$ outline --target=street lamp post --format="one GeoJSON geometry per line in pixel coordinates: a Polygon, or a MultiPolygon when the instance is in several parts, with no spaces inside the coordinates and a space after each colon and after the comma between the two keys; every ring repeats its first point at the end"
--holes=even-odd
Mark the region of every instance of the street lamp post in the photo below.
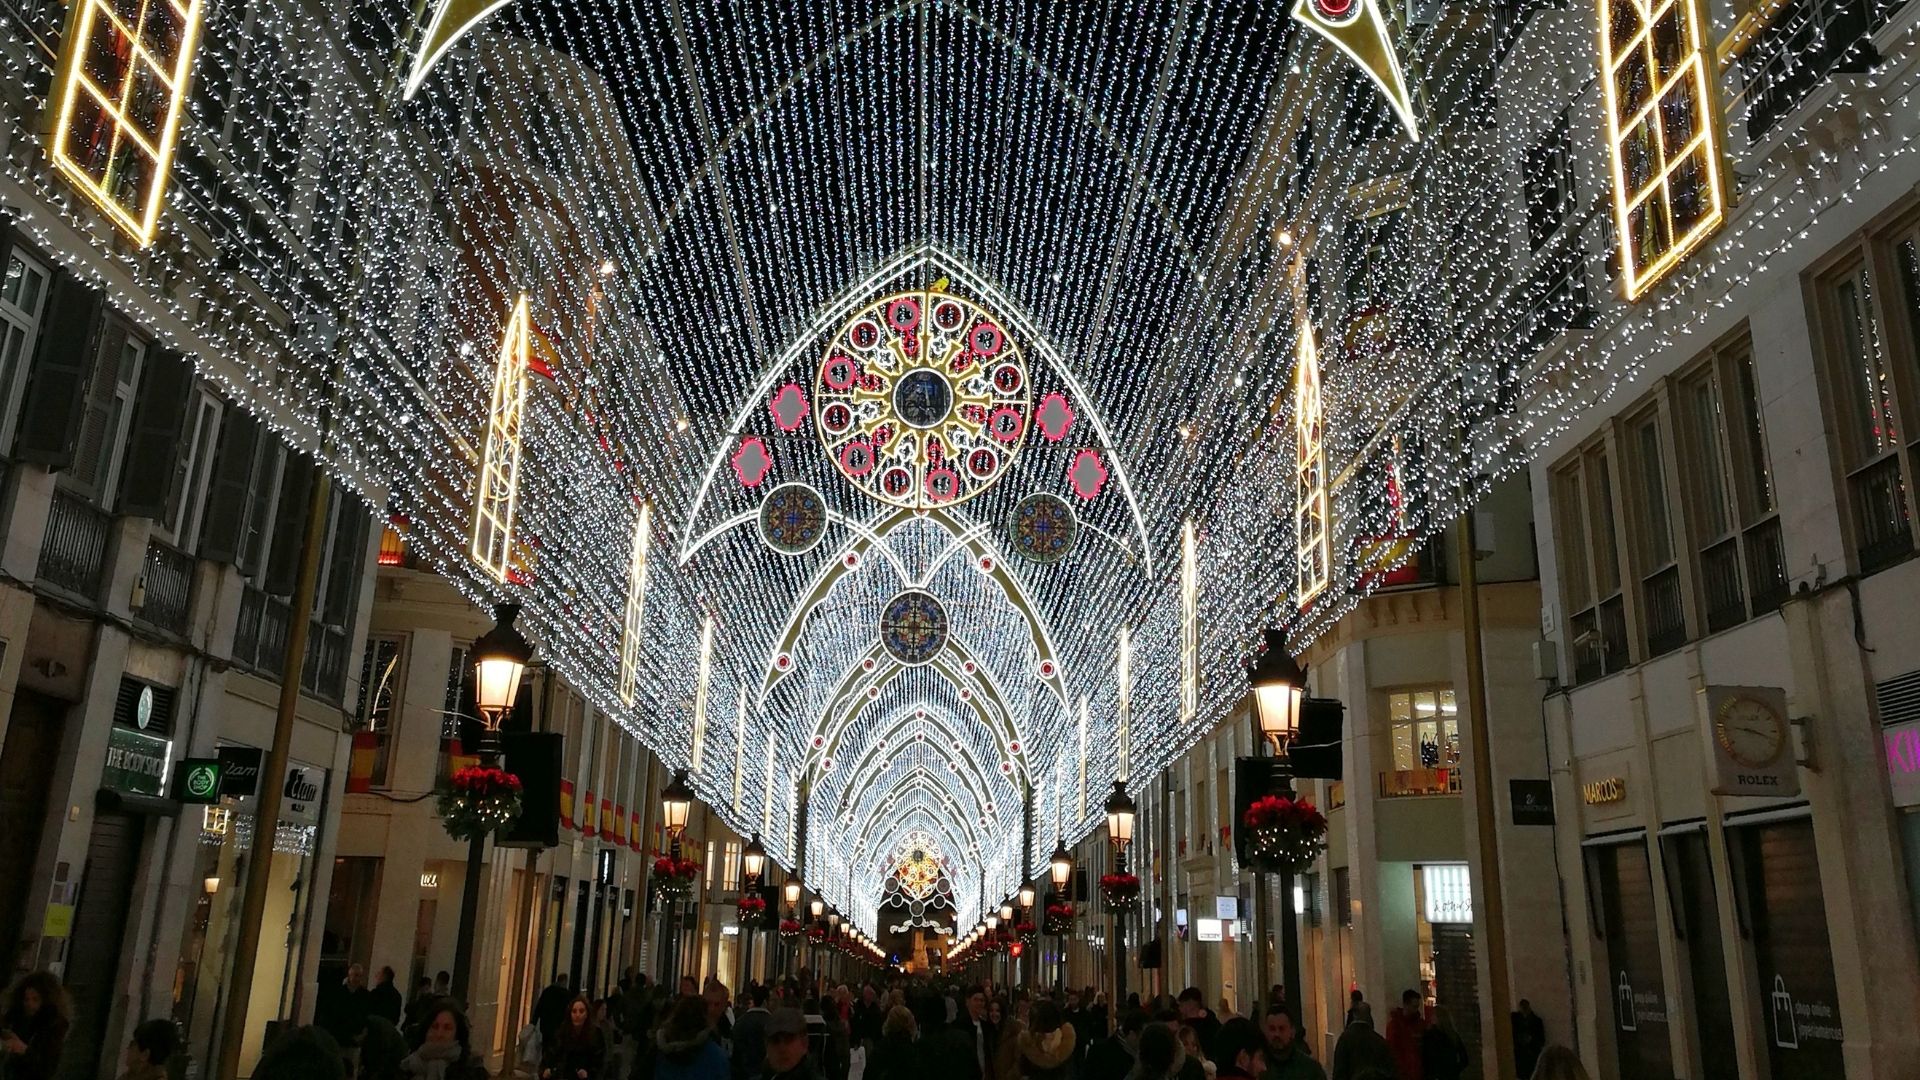
{"type": "MultiPolygon", "coordinates": [[[[1057,842],[1057,846],[1049,861],[1049,870],[1056,898],[1063,903],[1071,903],[1070,887],[1073,867],[1071,855],[1062,842],[1057,842]]],[[[1067,932],[1057,935],[1056,976],[1056,987],[1064,988],[1065,973],[1065,953],[1072,929],[1072,920],[1068,920],[1067,932]]]]}
{"type": "MultiPolygon", "coordinates": [[[[802,887],[799,877],[789,877],[783,886],[783,896],[785,903],[785,917],[798,922],[798,905],[801,897],[802,887]]],[[[792,967],[788,974],[797,976],[797,964],[789,965],[788,961],[795,959],[799,953],[790,941],[783,945],[783,955],[781,959],[782,970],[792,967]]]]}
{"type": "MultiPolygon", "coordinates": [[[[669,857],[676,863],[682,859],[682,838],[689,822],[694,795],[689,784],[687,769],[678,769],[662,793],[663,827],[669,841],[669,857]]],[[[663,919],[667,927],[663,948],[666,965],[663,981],[677,989],[679,978],[679,953],[681,932],[677,898],[668,892],[662,906],[663,919]]]]}
{"type": "MultiPolygon", "coordinates": [[[[1022,885],[1018,891],[1018,901],[1023,913],[1022,922],[1035,928],[1035,946],[1039,942],[1039,923],[1035,917],[1036,890],[1032,882],[1028,881],[1022,885]]],[[[1017,967],[1024,969],[1030,965],[1022,961],[1017,967]]],[[[1039,962],[1037,956],[1031,963],[1036,969],[1039,962]]],[[[1025,951],[1023,947],[1023,961],[1025,951]]]]}
{"type": "MultiPolygon", "coordinates": [[[[476,752],[481,766],[493,766],[498,754],[498,734],[503,720],[514,704],[524,672],[532,657],[532,646],[513,624],[520,606],[509,603],[495,607],[495,625],[472,645],[470,655],[474,665],[476,703],[483,727],[476,752]]],[[[485,833],[476,833],[469,841],[455,956],[450,988],[453,998],[468,1006],[473,945],[476,928],[485,840],[485,833]]]]}
{"type": "MultiPolygon", "coordinates": [[[[761,882],[766,860],[766,852],[757,832],[753,832],[742,853],[742,896],[750,895],[761,898],[761,882]]],[[[743,960],[739,985],[743,990],[751,980],[754,937],[757,926],[743,926],[741,930],[744,939],[743,960]]],[[[764,910],[760,917],[762,924],[774,913],[764,910]]]]}
{"type": "MultiPolygon", "coordinates": [[[[1122,780],[1116,779],[1113,790],[1105,804],[1110,841],[1115,849],[1115,871],[1124,874],[1126,867],[1126,850],[1132,839],[1136,813],[1135,803],[1128,795],[1122,780]]],[[[1126,994],[1124,922],[1119,911],[1115,909],[1112,913],[1112,950],[1115,991],[1113,998],[1114,1008],[1118,1009],[1126,994]]]]}
{"type": "MultiPolygon", "coordinates": [[[[1300,716],[1306,697],[1304,674],[1286,647],[1283,633],[1269,628],[1264,649],[1248,674],[1256,730],[1279,761],[1282,772],[1281,787],[1277,794],[1290,799],[1294,794],[1287,750],[1299,731],[1300,716]]],[[[1300,997],[1297,912],[1293,903],[1294,875],[1289,869],[1278,874],[1283,910],[1279,926],[1283,987],[1291,1000],[1300,997]]],[[[1269,994],[1271,985],[1266,933],[1271,921],[1271,902],[1263,882],[1255,890],[1257,993],[1269,994]]]]}

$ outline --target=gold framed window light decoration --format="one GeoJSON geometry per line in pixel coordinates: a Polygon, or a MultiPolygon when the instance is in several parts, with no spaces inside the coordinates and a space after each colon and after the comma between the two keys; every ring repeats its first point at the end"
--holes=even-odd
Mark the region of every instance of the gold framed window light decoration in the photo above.
{"type": "Polygon", "coordinates": [[[74,0],[49,100],[49,155],[56,169],[142,248],[151,244],[157,229],[179,135],[202,17],[204,0],[74,0]]]}
{"type": "Polygon", "coordinates": [[[1303,324],[1298,340],[1294,386],[1294,419],[1296,462],[1295,532],[1297,544],[1297,605],[1303,610],[1328,586],[1330,579],[1331,547],[1324,433],[1324,404],[1321,389],[1320,364],[1311,326],[1303,324]]]}
{"type": "Polygon", "coordinates": [[[1724,165],[1718,135],[1713,80],[1716,69],[1700,0],[1599,0],[1600,51],[1619,254],[1625,299],[1634,300],[1670,272],[1721,225],[1726,209],[1724,165]]]}
{"type": "Polygon", "coordinates": [[[472,558],[498,581],[508,581],[512,568],[513,530],[522,447],[522,434],[527,397],[531,327],[528,298],[523,295],[517,301],[507,325],[496,367],[481,468],[476,495],[471,550],[472,558]]]}

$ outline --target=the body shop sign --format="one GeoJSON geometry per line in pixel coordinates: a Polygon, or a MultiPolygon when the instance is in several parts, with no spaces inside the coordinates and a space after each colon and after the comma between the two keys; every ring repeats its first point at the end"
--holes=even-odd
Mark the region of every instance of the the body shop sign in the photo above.
{"type": "Polygon", "coordinates": [[[109,742],[101,782],[104,787],[123,793],[158,797],[164,795],[171,754],[171,740],[130,728],[116,726],[109,728],[109,742]]]}

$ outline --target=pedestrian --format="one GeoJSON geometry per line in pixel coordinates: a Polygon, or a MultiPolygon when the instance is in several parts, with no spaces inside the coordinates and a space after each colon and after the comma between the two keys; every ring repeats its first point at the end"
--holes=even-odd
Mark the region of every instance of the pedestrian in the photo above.
{"type": "Polygon", "coordinates": [[[712,1009],[709,1001],[699,996],[682,996],[675,1004],[655,1038],[657,1053],[653,1074],[656,1080],[730,1080],[730,1066],[718,1035],[709,1021],[712,1009]]]}
{"type": "Polygon", "coordinates": [[[438,1000],[433,994],[431,980],[423,976],[416,979],[412,992],[404,1006],[401,1027],[402,1033],[410,1043],[417,1040],[420,1031],[424,1029],[430,1008],[438,1000]]]}
{"type": "Polygon", "coordinates": [[[1425,1080],[1422,1059],[1422,1040],[1428,1025],[1423,1013],[1423,1003],[1419,990],[1409,989],[1403,992],[1401,1007],[1393,1011],[1389,1018],[1385,1037],[1393,1056],[1395,1075],[1401,1080],[1425,1080]]]}
{"type": "Polygon", "coordinates": [[[1342,1029],[1352,1024],[1354,1017],[1354,1008],[1364,1002],[1363,994],[1358,988],[1350,989],[1349,1002],[1349,1007],[1343,1020],[1342,1029]]]}
{"type": "Polygon", "coordinates": [[[873,1052],[869,1057],[864,1080],[920,1080],[925,1065],[916,1049],[917,1028],[914,1014],[904,1006],[895,1006],[888,1010],[880,1028],[880,1036],[873,1052]]]}
{"type": "Polygon", "coordinates": [[[758,1080],[765,1067],[765,1044],[767,1024],[771,1014],[767,1006],[768,989],[765,985],[753,984],[747,990],[748,1007],[734,1024],[731,1051],[731,1069],[734,1080],[758,1080]]]}
{"type": "MultiPolygon", "coordinates": [[[[1179,1074],[1175,1071],[1180,1052],[1178,1040],[1171,1026],[1164,1022],[1154,1021],[1143,1026],[1137,1041],[1137,1054],[1132,1070],[1125,1075],[1125,1080],[1176,1080],[1179,1074]]],[[[1089,1069],[1088,1080],[1107,1080],[1089,1069]]]]}
{"type": "Polygon", "coordinates": [[[52,1080],[59,1067],[70,1024],[70,1006],[66,992],[57,977],[48,971],[40,970],[24,976],[13,988],[0,1015],[0,1075],[9,1080],[52,1080]]]}
{"type": "Polygon", "coordinates": [[[1198,987],[1190,986],[1180,992],[1178,1006],[1183,1022],[1192,1026],[1198,1035],[1203,1052],[1212,1060],[1217,1062],[1219,1058],[1213,1043],[1221,1026],[1221,1021],[1215,1013],[1206,1007],[1203,994],[1198,987]]]}
{"type": "Polygon", "coordinates": [[[1208,1057],[1208,1052],[1200,1037],[1199,1030],[1192,1022],[1180,1021],[1176,1029],[1183,1056],[1189,1064],[1186,1070],[1190,1077],[1195,1067],[1204,1076],[1210,1078],[1217,1074],[1217,1064],[1208,1057]]]}
{"type": "Polygon", "coordinates": [[[767,1080],[821,1080],[821,1073],[809,1050],[808,1022],[803,1014],[793,1008],[783,1008],[772,1013],[768,1021],[764,1075],[767,1080]]]}
{"type": "Polygon", "coordinates": [[[437,997],[446,997],[451,996],[451,974],[445,970],[439,970],[435,976],[432,988],[433,996],[437,997]]]}
{"type": "Polygon", "coordinates": [[[391,966],[380,968],[375,985],[369,991],[367,1015],[384,1017],[398,1028],[403,1018],[403,999],[395,983],[395,972],[391,966]]]}
{"type": "MultiPolygon", "coordinates": [[[[586,995],[580,994],[569,1003],[566,1020],[556,1028],[551,1039],[544,1036],[540,1080],[603,1080],[607,1063],[607,1040],[604,1031],[592,1022],[592,1006],[586,995]]],[[[696,998],[693,1007],[700,1008],[696,998]]]]}
{"type": "Polygon", "coordinates": [[[1528,999],[1523,998],[1518,1003],[1518,1007],[1511,1015],[1516,1072],[1516,1076],[1523,1079],[1531,1076],[1547,1044],[1543,1019],[1534,1011],[1528,999]]]}
{"type": "Polygon", "coordinates": [[[1326,1073],[1322,1066],[1309,1055],[1297,1037],[1297,1028],[1289,1011],[1284,1007],[1269,1008],[1261,1020],[1268,1080],[1326,1080],[1326,1073]]]}
{"type": "Polygon", "coordinates": [[[1139,1052],[1139,1040],[1147,1022],[1146,1014],[1140,1009],[1131,1009],[1123,1012],[1113,1035],[1098,1041],[1085,1052],[1083,1075],[1093,1080],[1117,1080],[1133,1071],[1139,1052]]]}
{"type": "Polygon", "coordinates": [[[1263,1036],[1251,1021],[1242,1017],[1235,1017],[1221,1025],[1215,1041],[1217,1076],[1222,1080],[1250,1080],[1263,1076],[1266,1068],[1263,1036]]]}
{"type": "Polygon", "coordinates": [[[123,1070],[119,1075],[119,1080],[166,1080],[168,1075],[166,1064],[177,1046],[177,1033],[172,1020],[151,1019],[136,1026],[122,1057],[123,1070]]]}
{"type": "Polygon", "coordinates": [[[1073,1026],[1066,1023],[1060,1009],[1050,1001],[1043,1001],[1031,1007],[1031,1024],[1020,1027],[1017,1034],[1018,1062],[1016,1076],[1030,1080],[1067,1080],[1076,1057],[1077,1033],[1073,1026]]]}
{"type": "Polygon", "coordinates": [[[399,1080],[402,1064],[411,1047],[410,1039],[382,1016],[369,1016],[360,1046],[357,1076],[361,1080],[399,1080]]]}
{"type": "Polygon", "coordinates": [[[429,1012],[424,1034],[420,1042],[401,1064],[403,1073],[413,1080],[487,1080],[484,1059],[472,1049],[470,1025],[463,1012],[450,1001],[444,1001],[429,1012]]]}
{"type": "Polygon", "coordinates": [[[371,1005],[371,993],[366,984],[365,969],[360,963],[351,963],[347,969],[345,975],[320,1002],[316,1012],[315,1023],[333,1037],[350,1067],[357,1059],[357,1050],[364,1032],[371,1005]]]}
{"type": "Polygon", "coordinates": [[[1550,1045],[1543,1049],[1530,1076],[1531,1080],[1591,1080],[1591,1076],[1574,1052],[1563,1045],[1550,1045]]]}
{"type": "Polygon", "coordinates": [[[1436,1005],[1433,1011],[1433,1019],[1421,1037],[1420,1047],[1425,1080],[1459,1080],[1469,1065],[1469,1057],[1462,1037],[1455,1027],[1450,1011],[1446,1006],[1436,1005]]]}
{"type": "Polygon", "coordinates": [[[342,1049],[330,1033],[317,1025],[283,1029],[268,1045],[255,1066],[252,1075],[259,1080],[347,1080],[348,1070],[342,1049]]]}
{"type": "Polygon", "coordinates": [[[1384,1037],[1374,1030],[1371,1005],[1363,1000],[1350,1008],[1351,1021],[1336,1043],[1329,1080],[1360,1080],[1368,1071],[1378,1071],[1389,1077],[1395,1076],[1394,1058],[1384,1037]]]}
{"type": "Polygon", "coordinates": [[[552,984],[543,989],[536,1001],[533,1012],[532,1021],[537,1025],[544,1044],[550,1045],[556,1032],[565,1024],[573,997],[567,973],[559,973],[552,984]]]}

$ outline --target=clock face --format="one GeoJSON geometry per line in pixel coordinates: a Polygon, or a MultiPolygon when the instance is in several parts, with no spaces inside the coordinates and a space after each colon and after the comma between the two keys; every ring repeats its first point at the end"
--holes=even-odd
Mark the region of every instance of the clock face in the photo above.
{"type": "Polygon", "coordinates": [[[1723,702],[1715,721],[1715,736],[1721,747],[1735,763],[1748,768],[1762,768],[1775,764],[1786,747],[1786,726],[1784,720],[1766,703],[1753,698],[1735,696],[1723,702]]]}

